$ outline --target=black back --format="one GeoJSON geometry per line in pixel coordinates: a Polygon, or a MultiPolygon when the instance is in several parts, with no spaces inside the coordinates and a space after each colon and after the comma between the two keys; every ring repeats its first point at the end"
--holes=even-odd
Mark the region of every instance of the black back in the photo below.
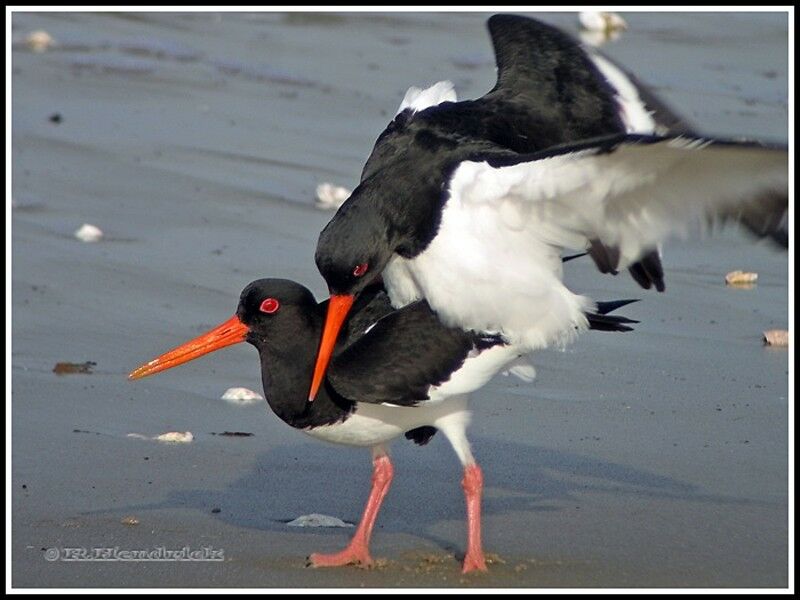
{"type": "Polygon", "coordinates": [[[333,358],[327,378],[337,393],[366,402],[375,403],[385,402],[405,406],[413,405],[428,399],[429,389],[448,380],[453,372],[461,367],[470,351],[487,349],[498,344],[506,344],[502,338],[485,338],[459,328],[445,327],[425,301],[417,301],[385,316],[367,334],[350,344],[333,358]]]}

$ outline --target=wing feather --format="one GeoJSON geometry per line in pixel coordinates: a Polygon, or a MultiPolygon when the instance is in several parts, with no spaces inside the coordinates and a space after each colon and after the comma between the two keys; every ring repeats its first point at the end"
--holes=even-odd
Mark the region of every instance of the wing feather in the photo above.
{"type": "Polygon", "coordinates": [[[457,328],[445,327],[425,301],[417,301],[382,318],[364,335],[333,358],[327,379],[339,395],[359,402],[382,403],[410,406],[428,399],[428,389],[447,381],[452,373],[461,366],[475,345],[475,335],[457,328]]]}
{"type": "MultiPolygon", "coordinates": [[[[785,148],[754,143],[692,138],[629,135],[606,138],[529,155],[494,155],[482,161],[463,161],[455,170],[450,182],[450,196],[465,204],[494,204],[510,231],[524,228],[559,252],[564,248],[593,249],[604,247],[601,260],[608,271],[628,267],[652,251],[655,246],[672,235],[686,235],[692,226],[712,220],[738,220],[756,234],[785,241],[788,218],[788,155],[785,148]]],[[[647,276],[655,281],[663,275],[657,271],[647,276]]]]}

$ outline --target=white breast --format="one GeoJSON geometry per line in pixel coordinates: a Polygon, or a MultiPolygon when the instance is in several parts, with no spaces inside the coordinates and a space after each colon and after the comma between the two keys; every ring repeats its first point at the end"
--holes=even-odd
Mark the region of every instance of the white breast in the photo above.
{"type": "Polygon", "coordinates": [[[370,447],[386,443],[410,430],[427,425],[434,426],[460,414],[468,421],[469,414],[466,396],[451,396],[439,402],[427,402],[411,407],[403,407],[380,404],[358,403],[354,412],[344,422],[310,429],[303,431],[313,437],[334,443],[356,446],[370,447]]]}
{"type": "MultiPolygon", "coordinates": [[[[395,257],[384,272],[384,280],[393,305],[400,306],[424,296],[445,324],[483,332],[498,332],[520,347],[516,350],[524,352],[571,340],[577,331],[588,326],[583,312],[592,305],[589,299],[572,293],[561,282],[561,260],[557,250],[543,242],[540,230],[536,236],[529,230],[531,220],[518,213],[518,205],[511,202],[500,205],[464,202],[458,197],[459,184],[458,177],[469,176],[467,169],[460,169],[451,183],[452,193],[445,206],[439,231],[427,249],[411,260],[395,257]]],[[[490,181],[480,185],[493,185],[490,181]]]]}

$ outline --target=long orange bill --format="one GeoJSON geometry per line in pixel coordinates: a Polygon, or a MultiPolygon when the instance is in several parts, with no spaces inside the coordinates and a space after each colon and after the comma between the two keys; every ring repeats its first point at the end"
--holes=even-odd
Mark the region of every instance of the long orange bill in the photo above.
{"type": "Polygon", "coordinates": [[[211,330],[181,345],[142,365],[130,373],[128,378],[132,380],[139,379],[174,367],[224,347],[245,341],[246,336],[249,329],[235,315],[211,330]]]}
{"type": "Polygon", "coordinates": [[[352,295],[331,295],[321,341],[318,352],[309,395],[309,402],[313,402],[318,392],[334,349],[338,334],[345,319],[356,297],[352,295]]]}

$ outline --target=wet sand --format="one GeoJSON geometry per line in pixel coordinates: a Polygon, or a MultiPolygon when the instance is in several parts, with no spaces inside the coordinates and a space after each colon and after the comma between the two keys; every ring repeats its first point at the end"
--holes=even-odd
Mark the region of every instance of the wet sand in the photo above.
{"type": "MultiPolygon", "coordinates": [[[[475,395],[471,439],[486,476],[485,546],[496,558],[488,574],[462,577],[457,560],[466,542],[459,463],[440,435],[423,449],[403,440],[393,446],[396,476],[375,532],[373,554],[386,560],[376,569],[305,569],[306,554],[343,548],[352,529],[295,529],[285,522],[316,511],[356,522],[371,477],[368,452],[322,444],[286,427],[262,404],[236,407],[218,398],[232,385],[261,390],[255,349],[239,346],[153,378],[130,384],[124,377],[133,367],[230,316],[242,286],[261,275],[293,278],[324,294],[313,259],[316,237],[332,214],[313,208],[314,186],[323,181],[353,187],[373,143],[409,87],[451,78],[461,98],[478,97],[493,85],[492,53],[482,14],[14,14],[14,40],[40,28],[60,43],[42,53],[15,43],[13,58],[13,472],[12,584],[16,587],[484,587],[488,588],[719,587],[787,587],[788,351],[762,346],[761,331],[788,327],[788,255],[735,230],[664,247],[667,293],[643,292],[628,276],[601,276],[589,262],[574,261],[566,268],[569,285],[598,299],[643,298],[623,312],[641,322],[632,334],[588,333],[566,350],[535,354],[538,379],[531,385],[500,376],[475,395]],[[222,562],[73,562],[45,560],[47,548],[183,548],[223,549],[222,562]],[[758,284],[750,291],[725,288],[724,275],[735,268],[759,272],[758,284]],[[194,432],[192,444],[172,445],[126,437],[131,432],[152,436],[173,430],[194,432]],[[99,226],[107,236],[100,243],[82,243],[71,236],[84,222],[99,226]],[[54,364],[96,361],[92,374],[55,375],[54,364]],[[249,431],[251,438],[211,435],[223,431],[249,431]]],[[[604,48],[706,133],[787,140],[787,17],[779,14],[627,14],[630,31],[604,48]]],[[[542,17],[576,32],[575,15],[559,14],[542,17]]]]}

